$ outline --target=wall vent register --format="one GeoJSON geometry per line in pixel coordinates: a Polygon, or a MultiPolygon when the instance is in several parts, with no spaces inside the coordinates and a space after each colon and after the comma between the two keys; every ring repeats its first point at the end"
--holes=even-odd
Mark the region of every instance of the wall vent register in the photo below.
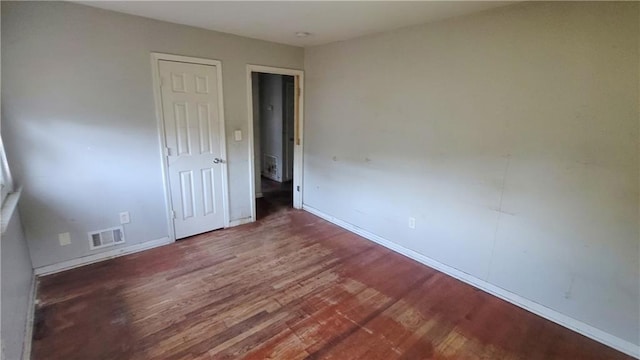
{"type": "Polygon", "coordinates": [[[90,246],[90,250],[106,247],[117,245],[125,242],[124,231],[122,226],[117,227],[91,232],[88,233],[90,246]]]}

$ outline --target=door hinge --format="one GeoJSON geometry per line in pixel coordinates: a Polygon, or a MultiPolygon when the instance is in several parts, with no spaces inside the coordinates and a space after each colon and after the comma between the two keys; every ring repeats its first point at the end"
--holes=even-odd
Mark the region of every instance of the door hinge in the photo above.
{"type": "Polygon", "coordinates": [[[297,191],[300,192],[300,186],[297,186],[297,191]]]}
{"type": "Polygon", "coordinates": [[[301,95],[301,89],[299,86],[297,89],[297,96],[300,97],[301,95]]]}
{"type": "Polygon", "coordinates": [[[165,147],[164,150],[165,156],[171,156],[171,149],[169,147],[165,147]]]}
{"type": "Polygon", "coordinates": [[[172,219],[176,219],[176,214],[174,210],[172,210],[170,211],[171,217],[172,219]]]}

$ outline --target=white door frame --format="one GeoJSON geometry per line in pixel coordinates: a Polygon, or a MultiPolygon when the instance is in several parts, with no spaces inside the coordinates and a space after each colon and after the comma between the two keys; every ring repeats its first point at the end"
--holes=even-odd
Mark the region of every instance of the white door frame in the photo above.
{"type": "Polygon", "coordinates": [[[293,187],[293,207],[297,209],[302,209],[303,152],[304,106],[304,71],[300,70],[248,64],[247,67],[247,102],[249,138],[249,155],[250,153],[249,170],[251,175],[250,188],[251,220],[255,221],[256,217],[255,160],[253,114],[252,73],[255,72],[284,75],[294,76],[297,80],[299,94],[296,100],[298,105],[297,120],[297,135],[294,141],[293,187]]]}
{"type": "Polygon", "coordinates": [[[217,73],[218,109],[220,140],[220,146],[221,156],[223,160],[222,166],[223,212],[225,228],[229,227],[229,214],[228,177],[225,124],[224,115],[224,108],[222,78],[222,63],[218,60],[207,59],[152,52],[151,55],[151,63],[156,117],[158,125],[158,133],[160,148],[162,173],[169,238],[172,242],[176,240],[173,214],[171,202],[171,194],[169,184],[168,163],[162,103],[162,99],[160,87],[161,83],[159,72],[159,61],[162,60],[203,65],[210,65],[215,66],[217,73]]]}

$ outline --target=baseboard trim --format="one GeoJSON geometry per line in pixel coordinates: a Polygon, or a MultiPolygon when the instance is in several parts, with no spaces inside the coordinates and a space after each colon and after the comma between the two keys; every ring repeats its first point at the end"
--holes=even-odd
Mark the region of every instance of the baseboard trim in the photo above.
{"type": "Polygon", "coordinates": [[[570,317],[540,304],[480,279],[414,251],[332,216],[310,206],[303,204],[303,210],[308,212],[347,230],[396,252],[484,291],[544,318],[583,335],[601,343],[626,354],[640,359],[640,351],[638,346],[630,342],[617,337],[578,320],[570,317]]]}
{"type": "Polygon", "coordinates": [[[35,310],[37,295],[37,280],[35,272],[32,277],[31,286],[30,290],[28,303],[24,338],[23,343],[22,360],[30,360],[31,358],[32,339],[33,335],[34,322],[35,310]]]}
{"type": "Polygon", "coordinates": [[[34,272],[36,276],[48,275],[94,263],[142,251],[161,246],[174,242],[168,237],[164,237],[162,238],[153,240],[130,246],[99,253],[57,263],[36,268],[34,272]]]}
{"type": "Polygon", "coordinates": [[[261,192],[257,193],[256,193],[255,197],[257,198],[261,198],[263,197],[263,193],[261,192]]]}
{"type": "Polygon", "coordinates": [[[233,227],[249,223],[253,222],[251,217],[247,217],[249,218],[244,218],[231,221],[230,220],[229,227],[233,227]]]}

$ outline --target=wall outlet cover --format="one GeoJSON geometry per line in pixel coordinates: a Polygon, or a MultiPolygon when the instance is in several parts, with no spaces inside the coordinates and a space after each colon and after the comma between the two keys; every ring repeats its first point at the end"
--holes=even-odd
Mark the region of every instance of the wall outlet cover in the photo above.
{"type": "Polygon", "coordinates": [[[61,246],[71,245],[70,233],[68,232],[64,233],[62,233],[58,234],[58,238],[60,245],[61,246]]]}
{"type": "Polygon", "coordinates": [[[130,216],[129,212],[121,212],[119,215],[120,219],[120,223],[122,224],[126,224],[130,223],[130,216]]]}

